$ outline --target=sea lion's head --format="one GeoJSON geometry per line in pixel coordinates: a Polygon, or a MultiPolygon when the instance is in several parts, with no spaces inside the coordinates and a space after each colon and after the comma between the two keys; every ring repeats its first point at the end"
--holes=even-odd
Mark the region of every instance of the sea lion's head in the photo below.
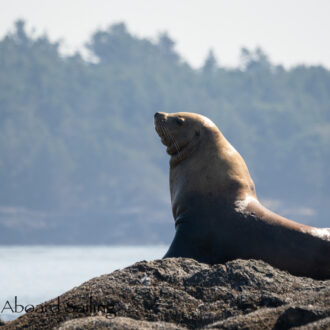
{"type": "Polygon", "coordinates": [[[163,143],[167,148],[167,153],[172,156],[171,161],[171,166],[175,165],[179,162],[187,157],[190,152],[197,148],[201,139],[212,130],[218,131],[216,125],[208,118],[202,115],[184,112],[172,113],[157,112],[154,117],[155,128],[163,143]]]}
{"type": "MultiPolygon", "coordinates": [[[[177,174],[182,170],[179,175],[181,178],[189,176],[190,185],[195,186],[186,189],[203,191],[205,193],[214,192],[215,195],[219,195],[220,186],[224,197],[231,200],[244,199],[246,195],[255,196],[255,188],[247,167],[243,159],[236,150],[226,139],[217,127],[211,120],[204,116],[199,114],[185,112],[171,113],[157,112],[154,117],[155,128],[160,137],[162,142],[167,148],[167,153],[171,156],[170,163],[170,176],[175,177],[174,172],[177,174]],[[177,165],[185,163],[184,168],[177,165]]],[[[176,178],[170,185],[175,188],[176,178]]]]}

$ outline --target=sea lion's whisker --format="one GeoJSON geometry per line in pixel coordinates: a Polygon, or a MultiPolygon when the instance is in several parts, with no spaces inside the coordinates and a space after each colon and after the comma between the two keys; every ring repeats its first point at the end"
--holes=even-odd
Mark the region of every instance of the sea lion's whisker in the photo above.
{"type": "Polygon", "coordinates": [[[173,137],[164,125],[163,128],[168,137],[171,139],[173,144],[177,150],[177,151],[179,158],[181,154],[180,153],[181,150],[180,150],[179,146],[173,137]]]}
{"type": "MultiPolygon", "coordinates": [[[[173,136],[170,134],[171,133],[167,131],[168,136],[169,136],[173,143],[177,151],[177,157],[180,161],[182,158],[181,150],[178,144],[175,140],[173,136]]],[[[163,128],[166,130],[166,127],[163,128]]]]}
{"type": "Polygon", "coordinates": [[[160,128],[164,137],[167,139],[170,139],[164,128],[162,124],[160,124],[160,128]]]}
{"type": "Polygon", "coordinates": [[[167,129],[161,122],[160,125],[160,126],[165,137],[171,140],[173,144],[177,151],[179,159],[181,156],[180,150],[179,146],[173,137],[167,129]]]}

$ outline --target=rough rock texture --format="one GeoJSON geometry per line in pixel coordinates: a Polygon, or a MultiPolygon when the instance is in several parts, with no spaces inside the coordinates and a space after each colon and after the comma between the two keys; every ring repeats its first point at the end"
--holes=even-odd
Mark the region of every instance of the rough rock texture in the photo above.
{"type": "Polygon", "coordinates": [[[141,329],[164,330],[175,330],[186,329],[170,323],[164,322],[152,322],[135,320],[130,318],[122,317],[117,317],[110,319],[103,316],[96,316],[94,317],[89,317],[71,320],[64,323],[56,329],[61,330],[78,330],[82,329],[86,330],[103,329],[127,330],[136,329],[141,329]]]}
{"type": "Polygon", "coordinates": [[[199,328],[242,329],[287,329],[291,328],[318,329],[330,329],[330,281],[318,281],[308,278],[296,277],[272,267],[262,261],[250,260],[235,260],[225,264],[211,265],[199,263],[191,259],[178,258],[159,260],[148,262],[139,262],[130,267],[92,279],[54,299],[40,305],[36,309],[1,327],[1,329],[33,328],[38,329],[94,329],[142,329],[149,328],[154,329],[199,328]]]}

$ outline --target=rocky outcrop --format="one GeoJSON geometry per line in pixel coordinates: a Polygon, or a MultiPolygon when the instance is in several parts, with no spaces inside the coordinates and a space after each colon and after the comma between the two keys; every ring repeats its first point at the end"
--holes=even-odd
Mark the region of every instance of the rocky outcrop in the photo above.
{"type": "Polygon", "coordinates": [[[121,317],[116,317],[112,319],[107,318],[103,316],[96,316],[94,317],[89,317],[71,320],[64,323],[56,329],[61,330],[77,330],[82,329],[86,330],[105,329],[125,330],[140,329],[163,330],[173,330],[186,329],[170,323],[164,322],[152,322],[136,320],[131,318],[121,317]]]}
{"type": "Polygon", "coordinates": [[[142,261],[124,269],[92,279],[54,299],[40,305],[36,309],[5,325],[1,329],[33,328],[38,329],[164,329],[204,328],[233,329],[243,328],[250,329],[326,329],[330,328],[330,281],[318,281],[308,278],[296,277],[272,267],[262,261],[250,260],[235,260],[225,264],[211,265],[199,263],[191,259],[178,258],[158,260],[150,262],[142,261]]]}

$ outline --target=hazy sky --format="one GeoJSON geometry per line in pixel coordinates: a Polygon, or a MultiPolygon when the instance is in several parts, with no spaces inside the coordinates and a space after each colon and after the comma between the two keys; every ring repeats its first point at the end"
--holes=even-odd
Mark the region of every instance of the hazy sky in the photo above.
{"type": "Polygon", "coordinates": [[[324,0],[219,0],[96,0],[0,0],[0,38],[12,28],[14,20],[24,18],[28,23],[28,28],[35,27],[37,33],[47,32],[52,40],[64,39],[66,50],[81,47],[95,29],[106,27],[114,22],[124,21],[132,33],[142,37],[155,38],[159,32],[168,31],[170,35],[177,43],[176,48],[183,57],[195,66],[199,66],[203,61],[209,49],[213,48],[221,65],[237,65],[241,47],[254,48],[260,45],[275,63],[281,63],[287,66],[298,64],[322,64],[330,68],[330,0],[324,0]]]}

